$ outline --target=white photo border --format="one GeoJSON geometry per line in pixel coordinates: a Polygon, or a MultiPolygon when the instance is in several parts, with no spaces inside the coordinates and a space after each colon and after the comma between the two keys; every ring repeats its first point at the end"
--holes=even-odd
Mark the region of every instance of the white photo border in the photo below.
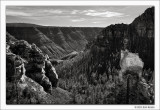
{"type": "Polygon", "coordinates": [[[52,109],[124,109],[122,110],[129,109],[146,109],[151,110],[149,109],[154,109],[158,110],[160,106],[159,105],[160,99],[159,95],[160,73],[159,69],[160,65],[159,64],[160,61],[159,56],[160,58],[159,52],[160,48],[159,41],[160,43],[159,28],[159,18],[160,20],[159,11],[159,1],[153,1],[145,0],[143,1],[1,1],[1,36],[0,41],[1,41],[0,45],[1,49],[0,48],[1,57],[1,61],[0,82],[0,86],[1,90],[0,91],[0,95],[1,109],[7,109],[16,110],[21,109],[19,110],[28,109],[40,109],[38,110],[45,109],[43,110],[52,109]],[[135,6],[133,5],[138,6],[136,5],[142,6],[147,5],[156,7],[155,8],[155,104],[153,105],[107,105],[7,105],[6,102],[6,48],[5,50],[6,44],[6,12],[5,14],[6,6],[13,6],[93,6],[91,5],[97,6],[95,5],[102,6],[122,6],[120,5],[126,6],[128,5],[135,6]],[[140,107],[141,108],[136,108],[136,107],[140,107]]]}

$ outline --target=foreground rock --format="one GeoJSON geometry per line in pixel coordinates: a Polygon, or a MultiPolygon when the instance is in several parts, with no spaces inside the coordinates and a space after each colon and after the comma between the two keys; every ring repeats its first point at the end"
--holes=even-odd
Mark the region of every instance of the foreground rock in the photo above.
{"type": "Polygon", "coordinates": [[[14,39],[14,37],[8,34],[7,36],[6,55],[6,78],[7,82],[6,86],[6,98],[7,104],[52,104],[69,103],[71,99],[70,96],[69,92],[68,92],[57,87],[58,80],[58,76],[48,57],[44,55],[40,49],[34,44],[31,45],[27,42],[23,40],[18,40],[14,39]]]}

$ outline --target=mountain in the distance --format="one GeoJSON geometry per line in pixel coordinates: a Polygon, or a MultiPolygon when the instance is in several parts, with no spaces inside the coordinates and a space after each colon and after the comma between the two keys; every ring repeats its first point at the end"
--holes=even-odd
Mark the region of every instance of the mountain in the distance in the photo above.
{"type": "Polygon", "coordinates": [[[44,53],[49,55],[52,58],[61,58],[74,51],[78,51],[77,52],[81,51],[85,49],[87,43],[93,40],[98,34],[101,30],[103,28],[89,27],[63,27],[45,26],[40,26],[35,24],[19,23],[7,23],[6,28],[7,32],[14,37],[19,40],[25,40],[32,44],[33,43],[35,43],[44,53]]]}
{"type": "Polygon", "coordinates": [[[40,25],[28,23],[7,23],[6,26],[9,27],[39,27],[40,25]]]}

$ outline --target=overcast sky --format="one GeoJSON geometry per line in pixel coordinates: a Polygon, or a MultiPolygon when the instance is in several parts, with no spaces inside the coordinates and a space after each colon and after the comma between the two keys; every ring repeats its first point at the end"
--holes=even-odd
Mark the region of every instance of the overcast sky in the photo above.
{"type": "Polygon", "coordinates": [[[105,27],[111,24],[121,23],[125,23],[129,24],[130,23],[138,16],[144,12],[147,8],[152,7],[150,6],[7,6],[6,9],[6,19],[7,23],[31,23],[48,26],[74,26],[79,27],[77,26],[88,27],[105,27]]]}

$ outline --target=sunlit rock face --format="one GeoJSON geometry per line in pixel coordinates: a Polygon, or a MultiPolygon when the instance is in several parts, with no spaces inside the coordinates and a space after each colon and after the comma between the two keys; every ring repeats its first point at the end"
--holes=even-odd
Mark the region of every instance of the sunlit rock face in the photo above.
{"type": "Polygon", "coordinates": [[[58,80],[58,76],[55,69],[52,65],[50,61],[46,60],[45,63],[45,68],[46,76],[48,77],[52,84],[52,87],[57,87],[58,80]]]}
{"type": "Polygon", "coordinates": [[[138,75],[138,77],[141,77],[142,75],[142,71],[144,64],[143,62],[139,57],[137,53],[132,53],[127,50],[123,51],[122,49],[121,52],[120,65],[121,69],[119,73],[120,80],[122,81],[124,76],[128,74],[126,73],[132,73],[138,75]]]}
{"type": "Polygon", "coordinates": [[[122,72],[131,71],[138,74],[139,76],[140,77],[141,77],[141,73],[144,65],[143,60],[142,62],[141,58],[139,58],[138,54],[129,52],[128,50],[123,51],[122,49],[121,52],[121,57],[120,64],[121,70],[122,72]]]}

